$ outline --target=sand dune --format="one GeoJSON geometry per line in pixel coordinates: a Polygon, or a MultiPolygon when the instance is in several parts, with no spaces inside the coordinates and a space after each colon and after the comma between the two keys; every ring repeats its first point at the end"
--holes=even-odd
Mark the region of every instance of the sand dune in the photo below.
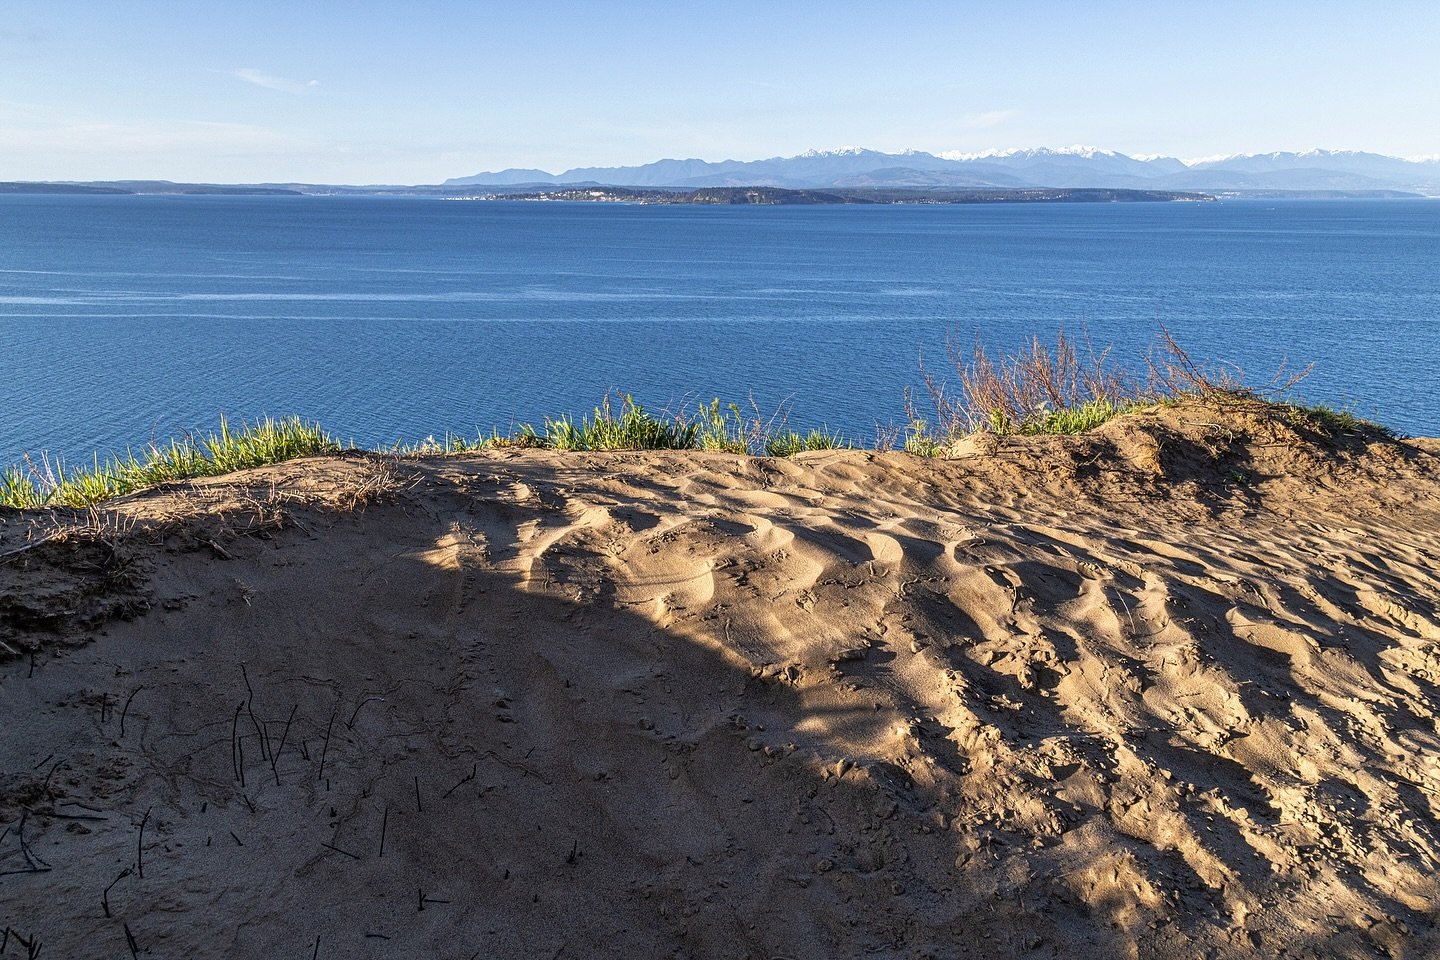
{"type": "Polygon", "coordinates": [[[561,454],[523,450],[412,460],[359,455],[301,461],[130,497],[93,516],[0,515],[0,923],[11,930],[3,958],[38,940],[48,956],[435,957],[965,957],[1434,956],[1440,849],[1440,580],[1440,443],[1331,444],[1255,415],[1186,405],[1113,422],[1088,437],[965,441],[948,461],[844,450],[777,460],[704,453],[561,454]]]}

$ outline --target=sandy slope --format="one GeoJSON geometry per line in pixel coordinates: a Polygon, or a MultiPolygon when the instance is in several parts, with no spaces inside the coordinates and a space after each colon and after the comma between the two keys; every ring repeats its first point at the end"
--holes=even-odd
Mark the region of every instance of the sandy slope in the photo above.
{"type": "Polygon", "coordinates": [[[1440,447],[1431,440],[1337,450],[1251,415],[1186,407],[1113,423],[1087,439],[965,443],[948,462],[860,452],[809,454],[787,461],[692,453],[562,455],[528,450],[400,462],[365,455],[311,460],[133,497],[90,519],[0,513],[0,642],[0,764],[0,925],[12,929],[0,957],[25,956],[17,935],[52,957],[130,956],[173,957],[723,957],[1434,956],[1440,849],[1440,617],[1440,447]]]}

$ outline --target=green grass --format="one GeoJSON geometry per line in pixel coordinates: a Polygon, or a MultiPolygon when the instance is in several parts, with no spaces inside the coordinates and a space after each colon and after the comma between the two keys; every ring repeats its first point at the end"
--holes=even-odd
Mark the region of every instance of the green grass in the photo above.
{"type": "Polygon", "coordinates": [[[722,406],[718,396],[709,403],[699,403],[694,423],[698,428],[695,441],[700,449],[739,453],[751,452],[750,448],[756,424],[747,423],[738,405],[733,403],[722,406]]]}
{"type": "Polygon", "coordinates": [[[1350,436],[1375,438],[1392,441],[1400,438],[1400,434],[1388,427],[1359,417],[1347,410],[1339,410],[1320,404],[1309,405],[1287,402],[1276,404],[1285,418],[1294,425],[1314,427],[1335,438],[1350,436]]]}
{"type": "Polygon", "coordinates": [[[137,490],[173,481],[219,475],[310,455],[337,452],[343,447],[316,424],[296,418],[266,419],[234,429],[222,418],[219,431],[201,436],[190,436],[144,449],[138,457],[131,451],[102,462],[97,457],[89,468],[71,469],[59,462],[44,459],[9,468],[0,477],[0,505],[19,508],[83,507],[137,490]]]}
{"type": "Polygon", "coordinates": [[[812,430],[804,435],[792,430],[787,430],[765,438],[765,451],[768,456],[777,457],[788,457],[803,452],[842,449],[853,449],[854,445],[847,441],[841,434],[822,430],[812,430]]]}
{"type": "MultiPolygon", "coordinates": [[[[1166,337],[1171,359],[1164,367],[1151,364],[1149,384],[1107,367],[1103,358],[1082,367],[1072,344],[1062,338],[1053,353],[1036,341],[1027,353],[992,364],[980,349],[960,366],[964,389],[953,401],[939,382],[925,375],[937,411],[934,421],[917,416],[907,400],[909,425],[876,437],[875,449],[888,450],[895,446],[924,457],[943,456],[959,438],[980,430],[998,435],[1070,435],[1084,433],[1142,406],[1193,397],[1209,402],[1244,402],[1297,426],[1335,439],[1397,440],[1400,434],[1343,410],[1265,398],[1227,378],[1211,378],[1166,337]]],[[[528,423],[505,435],[496,431],[470,439],[452,435],[392,446],[386,452],[401,456],[439,455],[492,449],[539,448],[566,451],[709,450],[785,458],[806,451],[852,449],[856,445],[840,434],[822,429],[803,433],[787,428],[783,406],[767,419],[716,399],[677,414],[652,414],[626,394],[616,411],[607,398],[590,416],[547,418],[539,430],[528,423]]],[[[317,424],[291,417],[263,420],[234,429],[222,418],[219,431],[152,446],[74,470],[50,459],[27,460],[0,473],[0,508],[84,507],[137,490],[175,481],[218,475],[345,448],[317,424]]]]}
{"type": "Polygon", "coordinates": [[[1026,435],[1070,435],[1084,433],[1118,416],[1137,409],[1142,403],[1127,400],[1117,401],[1108,397],[1101,397],[1056,410],[1038,411],[1034,418],[1023,423],[1014,432],[1026,435]]]}
{"type": "Polygon", "coordinates": [[[700,424],[652,416],[630,396],[625,395],[618,415],[613,413],[608,399],[599,407],[595,408],[593,417],[583,417],[578,423],[568,416],[546,420],[543,438],[545,447],[563,451],[672,450],[695,449],[701,430],[700,424]]]}
{"type": "MultiPolygon", "coordinates": [[[[175,481],[218,475],[311,455],[337,452],[345,448],[317,424],[295,418],[267,419],[233,429],[223,418],[217,433],[184,438],[101,461],[98,457],[87,468],[73,469],[58,461],[29,459],[0,473],[0,507],[35,509],[51,507],[84,507],[138,490],[175,481]]],[[[473,439],[452,435],[390,446],[385,452],[400,456],[424,456],[510,448],[539,448],[566,451],[682,450],[700,449],[776,456],[852,446],[840,435],[819,429],[804,433],[773,428],[758,417],[747,421],[736,404],[722,405],[719,399],[700,404],[693,415],[653,415],[627,394],[616,411],[608,399],[579,421],[569,416],[546,419],[540,430],[527,423],[509,434],[493,433],[473,439]]]]}

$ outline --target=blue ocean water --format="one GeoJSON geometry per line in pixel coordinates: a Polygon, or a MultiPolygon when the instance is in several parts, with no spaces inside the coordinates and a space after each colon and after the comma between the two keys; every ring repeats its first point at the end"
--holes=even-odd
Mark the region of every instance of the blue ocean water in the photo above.
{"type": "Polygon", "coordinates": [[[629,391],[656,409],[718,396],[770,410],[785,401],[793,426],[825,425],[864,438],[885,422],[904,422],[903,387],[918,386],[917,361],[942,371],[949,339],[966,346],[977,334],[998,351],[1063,326],[1138,357],[1163,322],[1198,359],[1230,361],[1263,383],[1282,361],[1316,368],[1298,391],[1307,400],[1345,406],[1414,434],[1440,434],[1440,403],[1433,366],[1440,344],[1440,205],[1430,201],[1259,202],[949,206],[702,207],[305,197],[8,197],[0,198],[0,465],[40,451],[74,460],[233,419],[299,413],[367,446],[450,432],[472,435],[561,412],[585,413],[610,390],[629,391]]]}

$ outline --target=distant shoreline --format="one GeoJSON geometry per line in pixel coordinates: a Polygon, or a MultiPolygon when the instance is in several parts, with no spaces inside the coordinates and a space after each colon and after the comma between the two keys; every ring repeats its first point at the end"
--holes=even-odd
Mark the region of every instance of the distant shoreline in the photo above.
{"type": "Polygon", "coordinates": [[[487,193],[452,199],[621,203],[648,205],[818,205],[857,204],[861,205],[1104,202],[1213,202],[1216,197],[1203,193],[1118,189],[1010,189],[916,190],[880,189],[831,190],[796,190],[766,187],[737,187],[672,190],[596,187],[516,193],[487,193]]]}
{"type": "Polygon", "coordinates": [[[753,186],[690,188],[630,187],[588,184],[553,187],[549,185],[338,185],[293,183],[261,184],[221,184],[160,181],[91,181],[83,182],[13,181],[0,183],[0,196],[200,196],[223,197],[369,197],[480,201],[596,202],[647,205],[938,205],[1018,203],[1211,202],[1218,200],[1405,200],[1436,199],[1419,193],[1396,190],[1246,190],[1178,191],[1100,187],[892,188],[873,187],[806,189],[753,186]]]}

